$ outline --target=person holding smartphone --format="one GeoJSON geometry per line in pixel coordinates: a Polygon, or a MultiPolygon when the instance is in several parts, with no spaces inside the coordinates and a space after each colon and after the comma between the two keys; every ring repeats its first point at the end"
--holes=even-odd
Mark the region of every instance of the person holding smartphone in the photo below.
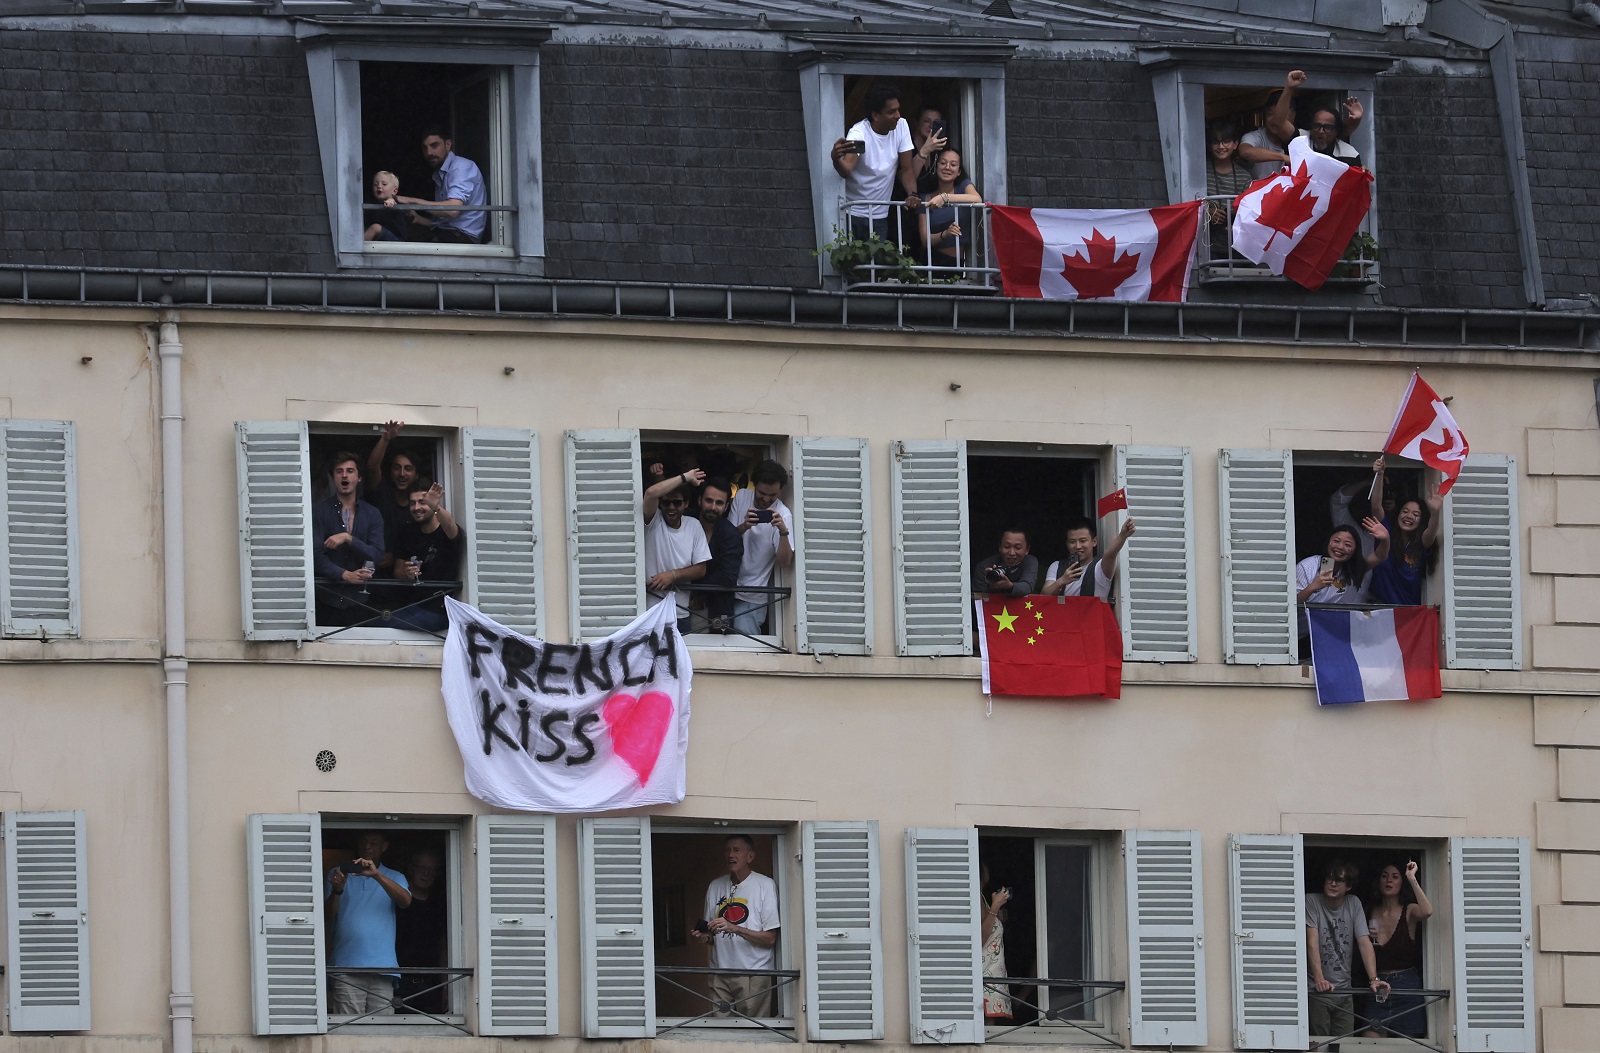
{"type": "Polygon", "coordinates": [[[340,1015],[393,1014],[395,985],[399,975],[396,945],[397,912],[410,907],[412,901],[406,876],[381,864],[389,843],[382,834],[370,830],[357,836],[354,858],[329,871],[325,879],[325,918],[332,931],[331,966],[361,971],[334,973],[328,1012],[340,1015]]]}
{"type": "Polygon", "coordinates": [[[892,85],[873,84],[867,91],[864,100],[867,116],[849,129],[845,137],[836,140],[831,151],[833,167],[846,184],[846,208],[851,236],[864,241],[872,233],[898,244],[904,238],[889,214],[896,178],[906,196],[905,207],[914,209],[921,203],[916,199],[917,161],[908,125],[900,112],[900,91],[892,85]]]}
{"type": "Polygon", "coordinates": [[[1347,526],[1337,526],[1331,533],[1323,554],[1306,557],[1297,564],[1296,571],[1299,635],[1305,638],[1309,632],[1305,609],[1307,603],[1356,605],[1366,601],[1365,583],[1368,570],[1387,559],[1389,551],[1389,532],[1375,518],[1367,517],[1361,525],[1375,540],[1372,555],[1362,556],[1360,541],[1355,531],[1347,526]]]}
{"type": "Polygon", "coordinates": [[[1068,521],[1066,536],[1068,560],[1053,562],[1047,569],[1042,594],[1049,595],[1093,596],[1108,601],[1121,548],[1136,530],[1133,517],[1127,517],[1104,553],[1097,558],[1095,552],[1097,545],[1093,520],[1080,516],[1068,521]]]}
{"type": "MultiPolygon", "coordinates": [[[[750,487],[741,490],[734,496],[728,516],[743,537],[744,555],[738,573],[738,586],[765,587],[774,583],[775,569],[791,567],[794,557],[791,534],[794,524],[792,512],[779,498],[788,480],[787,470],[775,461],[765,460],[754,470],[750,487]]],[[[757,592],[735,593],[734,629],[747,637],[759,634],[767,622],[773,596],[757,592]]]]}

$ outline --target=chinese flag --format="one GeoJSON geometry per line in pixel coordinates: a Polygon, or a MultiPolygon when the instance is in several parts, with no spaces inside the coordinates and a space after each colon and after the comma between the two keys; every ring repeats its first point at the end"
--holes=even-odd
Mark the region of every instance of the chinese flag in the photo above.
{"type": "Polygon", "coordinates": [[[1095,696],[1120,698],[1122,655],[1121,633],[1109,604],[1092,597],[1032,596],[985,600],[977,603],[984,627],[981,640],[985,690],[988,694],[1057,697],[1095,696]]]}
{"type": "Polygon", "coordinates": [[[1125,488],[1115,491],[1099,499],[1097,506],[1097,518],[1104,518],[1114,511],[1129,509],[1125,488]]]}

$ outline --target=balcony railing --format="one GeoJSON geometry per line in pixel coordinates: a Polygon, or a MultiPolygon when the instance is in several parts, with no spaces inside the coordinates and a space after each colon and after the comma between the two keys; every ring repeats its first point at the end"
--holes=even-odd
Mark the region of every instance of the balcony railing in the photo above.
{"type": "MultiPolygon", "coordinates": [[[[1233,251],[1234,196],[1218,195],[1204,197],[1206,206],[1202,221],[1196,263],[1196,276],[1203,282],[1226,281],[1284,281],[1263,265],[1253,263],[1233,251]],[[1223,218],[1221,225],[1212,223],[1213,218],[1223,218]]],[[[1369,209],[1343,258],[1334,268],[1328,283],[1369,285],[1377,282],[1379,275],[1373,216],[1369,209]]]]}
{"type": "Polygon", "coordinates": [[[1009,995],[1013,1007],[1020,1005],[1035,1012],[1038,1018],[989,1034],[988,1039],[992,1041],[1020,1030],[1043,1025],[1065,1025],[1083,1032],[1096,1042],[1114,1048],[1120,1048],[1120,1043],[1070,1015],[1074,1011],[1081,1011],[1090,1004],[1126,988],[1126,982],[1030,977],[985,977],[983,983],[985,989],[1009,995]],[[1042,1006],[1029,1001],[1016,992],[1017,988],[1043,988],[1042,1006]],[[1078,989],[1079,995],[1058,1005],[1050,1005],[1057,1000],[1049,996],[1057,989],[1078,989]]]}
{"type": "Polygon", "coordinates": [[[681,1029],[710,1024],[719,1018],[733,1021],[740,1027],[761,1028],[787,1041],[797,1042],[798,1038],[793,1029],[792,1018],[778,1017],[778,1026],[746,1013],[740,1004],[755,998],[774,997],[776,1004],[781,1004],[784,987],[796,983],[801,976],[797,970],[759,969],[728,969],[709,967],[657,965],[655,969],[657,979],[706,1003],[708,1007],[697,1015],[679,1021],[658,1026],[657,1036],[681,1029]],[[743,998],[732,1001],[722,1000],[676,978],[725,976],[744,978],[760,977],[770,981],[763,988],[743,998]]]}
{"type": "MultiPolygon", "coordinates": [[[[434,1024],[447,1026],[470,1035],[470,1031],[462,1025],[461,1016],[438,1011],[438,1003],[450,1004],[449,988],[457,983],[465,987],[474,974],[472,968],[404,967],[381,969],[383,973],[401,977],[401,986],[386,1006],[346,1018],[329,1021],[329,1032],[358,1023],[416,1026],[434,1024]]],[[[371,968],[327,967],[331,988],[349,984],[346,975],[373,973],[371,968]]]]}
{"type": "MultiPolygon", "coordinates": [[[[1385,1002],[1371,1004],[1368,1016],[1358,1011],[1353,1011],[1354,1030],[1333,1036],[1311,1036],[1324,1048],[1333,1049],[1344,1039],[1360,1037],[1367,1031],[1378,1031],[1385,1039],[1402,1039],[1435,1053],[1443,1053],[1442,1046],[1401,1032],[1397,1028],[1417,1020],[1425,1020],[1428,1006],[1445,1001],[1450,995],[1449,989],[1425,989],[1393,988],[1385,1002]]],[[[1368,988],[1345,987],[1325,992],[1309,991],[1308,995],[1311,1000],[1326,1000],[1372,995],[1368,988]]]]}
{"type": "Polygon", "coordinates": [[[849,289],[883,286],[926,286],[930,291],[999,292],[999,271],[992,263],[987,208],[982,204],[951,204],[961,234],[941,243],[954,248],[954,261],[944,257],[922,239],[922,212],[907,210],[899,201],[841,203],[834,238],[818,253],[819,273],[825,276],[824,262],[830,263],[849,289]],[[887,217],[873,221],[850,213],[850,209],[881,205],[889,208],[887,217]]]}

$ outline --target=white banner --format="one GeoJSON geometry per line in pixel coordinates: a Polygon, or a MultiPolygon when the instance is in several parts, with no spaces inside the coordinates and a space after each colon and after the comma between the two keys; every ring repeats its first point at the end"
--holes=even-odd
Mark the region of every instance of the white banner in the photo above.
{"type": "Polygon", "coordinates": [[[523,636],[493,621],[471,606],[447,598],[450,627],[444,651],[442,685],[448,720],[463,758],[467,788],[478,799],[506,809],[542,812],[594,812],[682,801],[684,796],[692,672],[687,648],[677,630],[675,604],[661,602],[606,639],[586,644],[555,644],[523,636]]]}

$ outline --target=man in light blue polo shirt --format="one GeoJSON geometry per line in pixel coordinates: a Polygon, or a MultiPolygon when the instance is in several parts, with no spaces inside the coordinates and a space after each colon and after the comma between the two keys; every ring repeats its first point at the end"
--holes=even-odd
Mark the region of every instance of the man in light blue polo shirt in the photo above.
{"type": "Polygon", "coordinates": [[[377,832],[364,832],[357,838],[355,859],[329,871],[325,880],[326,920],[333,933],[331,966],[364,971],[335,974],[330,997],[330,1013],[338,1015],[393,1014],[393,998],[398,966],[396,950],[396,911],[408,908],[412,901],[405,876],[380,864],[389,843],[377,832]]]}
{"type": "Polygon", "coordinates": [[[425,130],[422,142],[426,160],[433,169],[434,197],[430,199],[396,196],[396,202],[413,206],[433,206],[413,213],[412,233],[415,240],[467,244],[479,244],[487,227],[488,213],[481,211],[449,211],[435,206],[484,206],[488,204],[484,179],[478,166],[472,161],[453,153],[453,141],[442,128],[434,127],[425,130]]]}

